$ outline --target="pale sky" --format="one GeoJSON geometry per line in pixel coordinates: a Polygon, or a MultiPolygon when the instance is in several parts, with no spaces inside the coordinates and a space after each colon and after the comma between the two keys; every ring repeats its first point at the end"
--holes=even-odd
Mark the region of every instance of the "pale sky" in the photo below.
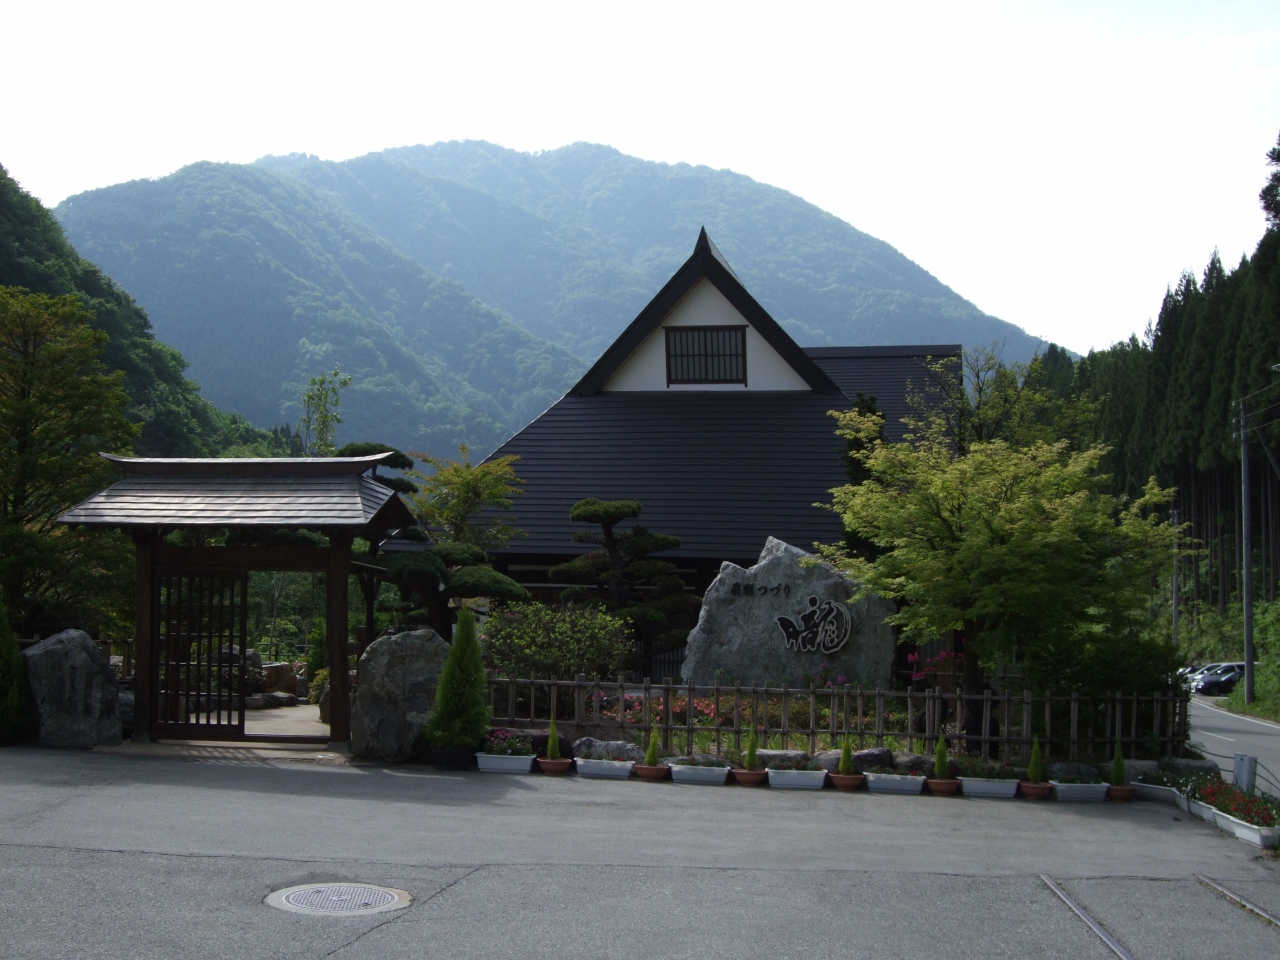
{"type": "Polygon", "coordinates": [[[899,249],[985,311],[1081,352],[1142,331],[1183,269],[1201,273],[1215,247],[1229,267],[1253,248],[1265,226],[1256,198],[1266,176],[1265,155],[1280,133],[1280,3],[693,3],[268,3],[67,3],[6,1],[4,54],[0,61],[0,161],[21,184],[50,206],[77,192],[130,179],[162,176],[196,160],[248,162],[268,153],[306,152],[337,161],[398,145],[478,138],[527,152],[592,140],[645,159],[727,168],[790,191],[899,249]]]}

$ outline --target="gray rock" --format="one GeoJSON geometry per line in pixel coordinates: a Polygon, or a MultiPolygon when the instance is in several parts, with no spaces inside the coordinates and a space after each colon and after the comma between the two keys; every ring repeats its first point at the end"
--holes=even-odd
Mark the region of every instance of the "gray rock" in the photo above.
{"type": "Polygon", "coordinates": [[[932,776],[935,758],[931,755],[908,753],[896,756],[892,765],[898,771],[932,776]]]}
{"type": "Polygon", "coordinates": [[[263,692],[268,694],[279,693],[297,696],[298,684],[298,679],[294,673],[292,664],[285,662],[263,663],[263,692]]]}
{"type": "Polygon", "coordinates": [[[120,742],[122,733],[118,685],[108,662],[87,634],[79,630],[67,630],[47,638],[23,651],[30,687],[32,701],[39,727],[39,743],[44,746],[86,748],[120,742]]]}
{"type": "Polygon", "coordinates": [[[330,723],[330,685],[327,679],[322,684],[317,700],[320,722],[326,724],[330,723]]]}
{"type": "Polygon", "coordinates": [[[293,707],[298,705],[298,698],[294,695],[290,693],[277,693],[269,692],[261,695],[263,702],[268,708],[279,707],[293,707]]]}
{"type": "Polygon", "coordinates": [[[121,724],[122,738],[127,739],[133,735],[134,729],[135,707],[135,696],[133,690],[123,689],[118,689],[118,708],[121,724]]]}
{"type": "Polygon", "coordinates": [[[370,644],[360,659],[360,683],[353,702],[351,714],[352,752],[359,756],[390,762],[402,762],[425,757],[427,746],[422,729],[433,711],[438,678],[450,646],[433,630],[421,629],[380,637],[370,644]]]}
{"type": "Polygon", "coordinates": [[[1126,777],[1131,783],[1139,777],[1150,775],[1158,775],[1159,771],[1159,762],[1150,760],[1125,760],[1124,763],[1126,773],[1126,777]]]}
{"type": "Polygon", "coordinates": [[[1098,766],[1080,762],[1068,761],[1060,761],[1046,765],[1046,773],[1049,780],[1061,780],[1065,778],[1092,778],[1097,779],[1101,775],[1098,766]]]}
{"type": "Polygon", "coordinates": [[[888,686],[895,641],[885,617],[897,610],[893,603],[874,596],[853,602],[857,584],[826,563],[801,564],[810,554],[770,536],[756,564],[748,569],[726,562],[706,592],[697,627],[690,633],[681,678],[700,684],[733,683],[801,686],[821,673],[840,683],[888,686]]]}
{"type": "Polygon", "coordinates": [[[887,748],[870,748],[852,752],[852,758],[856,769],[863,771],[876,767],[892,768],[894,764],[894,756],[891,750],[887,748]]]}
{"type": "MultiPolygon", "coordinates": [[[[535,729],[531,728],[516,731],[531,738],[533,748],[535,756],[545,757],[549,740],[549,729],[535,729]]],[[[562,734],[558,733],[560,755],[562,759],[574,758],[574,753],[573,743],[562,734]]]]}
{"type": "Polygon", "coordinates": [[[825,770],[830,773],[838,773],[839,764],[841,756],[841,750],[821,751],[812,758],[825,770]]]}
{"type": "Polygon", "coordinates": [[[758,768],[763,769],[773,766],[775,768],[780,761],[789,764],[805,764],[810,759],[808,754],[802,751],[789,750],[758,749],[757,754],[758,768]]]}
{"type": "Polygon", "coordinates": [[[247,694],[244,699],[244,707],[246,711],[257,711],[267,709],[276,704],[268,704],[266,694],[247,694]]]}
{"type": "Polygon", "coordinates": [[[1216,761],[1212,759],[1166,757],[1159,761],[1159,765],[1164,766],[1175,772],[1185,774],[1201,774],[1220,775],[1220,769],[1216,761]]]}
{"type": "Polygon", "coordinates": [[[625,741],[603,741],[588,737],[584,737],[573,742],[573,757],[585,759],[620,760],[643,762],[644,752],[639,746],[625,741]]]}

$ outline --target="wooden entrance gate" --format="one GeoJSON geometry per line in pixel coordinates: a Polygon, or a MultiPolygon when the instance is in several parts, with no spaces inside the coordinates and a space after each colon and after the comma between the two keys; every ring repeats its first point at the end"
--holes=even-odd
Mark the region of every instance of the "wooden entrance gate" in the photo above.
{"type": "Polygon", "coordinates": [[[234,574],[207,574],[183,572],[167,572],[157,576],[153,616],[156,640],[152,679],[154,727],[157,737],[208,740],[245,740],[244,703],[247,685],[247,571],[234,574]]]}

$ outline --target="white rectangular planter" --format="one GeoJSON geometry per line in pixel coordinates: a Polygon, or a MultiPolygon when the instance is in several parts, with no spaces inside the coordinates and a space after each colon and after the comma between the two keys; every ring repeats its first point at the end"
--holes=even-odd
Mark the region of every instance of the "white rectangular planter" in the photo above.
{"type": "Polygon", "coordinates": [[[1135,791],[1135,796],[1139,799],[1176,804],[1179,796],[1178,791],[1171,787],[1140,783],[1134,783],[1135,791]]]}
{"type": "Polygon", "coordinates": [[[1190,815],[1197,817],[1211,824],[1216,824],[1216,810],[1209,805],[1194,799],[1188,798],[1187,802],[1190,815]]]}
{"type": "Polygon", "coordinates": [[[670,767],[672,780],[677,783],[722,785],[727,782],[730,771],[730,767],[718,767],[675,764],[670,767]]]}
{"type": "Polygon", "coordinates": [[[1061,783],[1054,781],[1050,781],[1054,799],[1064,802],[1100,802],[1106,799],[1108,785],[1106,783],[1092,784],[1061,783]]]}
{"type": "Polygon", "coordinates": [[[969,797],[1004,798],[1012,798],[1016,796],[1019,781],[1007,779],[993,779],[960,777],[962,794],[969,797]]]}
{"type": "Polygon", "coordinates": [[[475,753],[480,772],[507,773],[531,773],[535,760],[534,755],[494,755],[483,753],[475,753]]]}
{"type": "Polygon", "coordinates": [[[822,789],[825,783],[827,772],[823,770],[812,771],[804,770],[783,770],[767,769],[769,786],[778,789],[795,789],[818,790],[822,789]]]}
{"type": "Polygon", "coordinates": [[[576,770],[580,776],[594,778],[627,779],[632,775],[633,761],[596,760],[592,759],[575,759],[576,770]]]}
{"type": "Polygon", "coordinates": [[[1275,848],[1280,840],[1280,826],[1274,827],[1264,827],[1251,824],[1216,809],[1214,811],[1217,826],[1224,831],[1232,834],[1243,841],[1263,848],[1275,848]]]}
{"type": "Polygon", "coordinates": [[[876,793],[909,794],[918,794],[922,792],[925,778],[907,775],[875,773],[866,773],[866,781],[869,791],[876,793]]]}

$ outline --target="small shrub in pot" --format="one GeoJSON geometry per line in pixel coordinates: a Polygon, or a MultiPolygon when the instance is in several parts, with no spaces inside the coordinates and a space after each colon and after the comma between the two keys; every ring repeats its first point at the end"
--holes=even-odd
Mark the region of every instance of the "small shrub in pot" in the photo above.
{"type": "Polygon", "coordinates": [[[655,781],[662,780],[670,775],[670,768],[659,763],[661,746],[659,727],[656,720],[652,725],[647,747],[643,762],[636,764],[634,768],[637,774],[642,780],[655,781]]]}
{"type": "Polygon", "coordinates": [[[950,762],[948,758],[946,738],[939,734],[935,751],[933,774],[931,778],[926,779],[926,787],[930,793],[937,795],[948,795],[955,794],[959,788],[960,782],[950,776],[950,762]]]}
{"type": "Polygon", "coordinates": [[[757,754],[759,743],[757,731],[753,728],[748,735],[747,743],[743,758],[743,767],[734,769],[733,774],[737,783],[746,786],[757,786],[763,784],[767,778],[766,771],[760,769],[757,754]]]}
{"type": "Polygon", "coordinates": [[[861,787],[865,780],[863,774],[855,769],[852,758],[852,748],[850,738],[846,735],[843,739],[841,747],[841,754],[836,773],[830,775],[831,782],[838,790],[853,790],[861,787]]]}
{"type": "Polygon", "coordinates": [[[1051,788],[1046,779],[1042,752],[1038,737],[1034,737],[1028,769],[1027,779],[1019,783],[1019,790],[1022,795],[1030,799],[1046,799],[1050,794],[1051,788]]]}
{"type": "Polygon", "coordinates": [[[1136,788],[1128,783],[1127,774],[1120,742],[1118,738],[1112,760],[1110,776],[1110,785],[1107,791],[1107,799],[1117,801],[1126,801],[1131,800],[1135,792],[1136,788]]]}

